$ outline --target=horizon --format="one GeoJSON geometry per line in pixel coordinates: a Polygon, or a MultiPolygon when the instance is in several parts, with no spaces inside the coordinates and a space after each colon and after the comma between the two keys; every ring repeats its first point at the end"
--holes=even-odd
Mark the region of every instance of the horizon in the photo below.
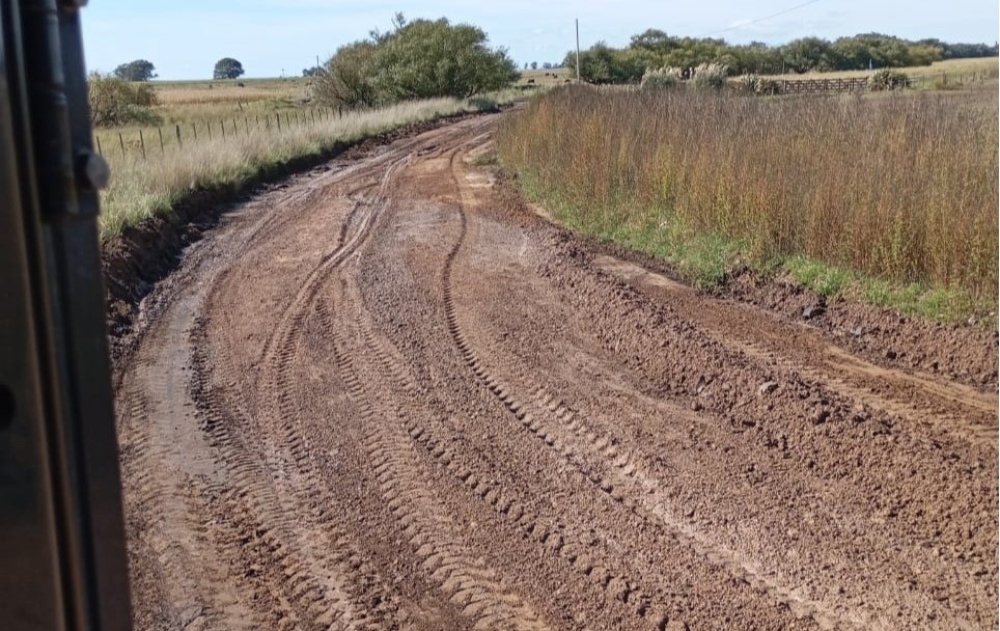
{"type": "Polygon", "coordinates": [[[574,20],[579,17],[581,50],[601,41],[618,48],[628,45],[630,37],[652,27],[680,37],[713,37],[737,45],[759,40],[773,46],[804,37],[819,37],[829,40],[872,32],[913,40],[935,38],[949,43],[996,44],[1000,7],[970,0],[955,0],[946,7],[927,1],[875,5],[863,0],[814,0],[797,4],[792,0],[765,0],[752,9],[734,0],[710,0],[677,16],[665,13],[659,4],[644,0],[634,0],[606,8],[606,4],[592,1],[564,9],[514,0],[501,7],[483,6],[461,0],[453,0],[431,5],[419,2],[371,3],[331,0],[251,0],[236,11],[183,0],[167,7],[114,0],[90,3],[81,15],[88,70],[109,73],[120,64],[143,58],[154,64],[160,81],[210,80],[213,66],[221,57],[234,57],[242,62],[247,79],[300,77],[303,69],[327,62],[339,46],[368,37],[371,30],[387,30],[396,11],[402,11],[407,19],[446,17],[453,23],[469,23],[487,32],[490,46],[505,48],[519,69],[530,62],[561,64],[567,52],[575,47],[574,20]],[[178,33],[183,33],[184,46],[177,46],[178,33]]]}

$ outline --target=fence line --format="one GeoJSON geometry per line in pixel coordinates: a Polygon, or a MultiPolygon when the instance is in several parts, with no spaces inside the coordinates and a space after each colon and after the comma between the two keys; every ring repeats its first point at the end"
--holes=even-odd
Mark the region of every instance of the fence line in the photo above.
{"type": "Polygon", "coordinates": [[[122,158],[145,159],[149,158],[144,137],[155,130],[162,154],[173,147],[179,150],[193,147],[202,142],[214,142],[213,126],[218,123],[222,140],[237,140],[241,135],[248,138],[256,133],[286,133],[296,128],[341,118],[345,115],[342,108],[311,108],[306,111],[295,110],[294,114],[288,111],[274,113],[273,121],[270,115],[255,115],[252,124],[249,115],[244,116],[244,125],[240,128],[237,117],[230,118],[228,127],[224,118],[192,122],[189,130],[178,123],[173,125],[174,129],[170,131],[170,125],[164,126],[128,128],[123,130],[94,130],[94,144],[99,154],[105,155],[106,145],[102,140],[116,135],[122,158]],[[167,138],[163,133],[167,128],[167,138]],[[202,132],[199,136],[199,126],[202,132]]]}

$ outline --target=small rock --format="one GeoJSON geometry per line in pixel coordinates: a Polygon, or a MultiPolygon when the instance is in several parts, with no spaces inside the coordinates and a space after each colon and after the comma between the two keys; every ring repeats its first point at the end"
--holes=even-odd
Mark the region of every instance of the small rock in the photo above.
{"type": "Polygon", "coordinates": [[[692,402],[691,407],[692,411],[693,411],[697,412],[702,410],[703,406],[698,400],[692,402]]]}
{"type": "Polygon", "coordinates": [[[825,308],[821,305],[817,304],[815,305],[811,305],[804,308],[802,313],[802,317],[807,320],[823,315],[825,312],[825,308]]]}
{"type": "Polygon", "coordinates": [[[814,411],[813,416],[813,422],[816,424],[821,424],[826,422],[830,418],[830,413],[827,409],[823,408],[819,408],[814,411]]]}
{"type": "Polygon", "coordinates": [[[897,356],[897,354],[894,350],[890,349],[885,352],[885,358],[889,360],[895,360],[897,356]]]}
{"type": "Polygon", "coordinates": [[[759,386],[757,391],[759,396],[764,396],[771,393],[777,389],[779,384],[773,381],[769,381],[764,383],[759,386]]]}
{"type": "Polygon", "coordinates": [[[854,328],[850,329],[850,334],[855,337],[860,337],[864,334],[864,330],[863,327],[859,326],[854,328]]]}

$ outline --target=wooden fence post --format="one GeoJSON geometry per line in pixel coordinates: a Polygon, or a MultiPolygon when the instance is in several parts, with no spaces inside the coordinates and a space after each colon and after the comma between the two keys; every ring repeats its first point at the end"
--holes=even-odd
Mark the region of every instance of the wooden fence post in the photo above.
{"type": "Polygon", "coordinates": [[[139,132],[141,152],[143,160],[147,159],[146,158],[146,152],[144,143],[144,139],[142,130],[140,127],[139,132]]]}
{"type": "Polygon", "coordinates": [[[226,136],[224,124],[224,120],[220,120],[220,126],[223,140],[224,140],[226,136]]]}
{"type": "Polygon", "coordinates": [[[288,112],[286,112],[285,115],[285,119],[286,127],[289,127],[290,129],[290,116],[288,112]]]}
{"type": "Polygon", "coordinates": [[[196,123],[192,121],[192,125],[193,135],[194,140],[197,140],[197,132],[196,123]]]}
{"type": "Polygon", "coordinates": [[[100,137],[95,135],[95,139],[97,147],[98,154],[102,156],[103,156],[103,151],[101,145],[100,137]]]}
{"type": "Polygon", "coordinates": [[[183,147],[182,137],[181,134],[180,126],[178,123],[175,127],[176,137],[178,142],[178,146],[183,147]]]}
{"type": "Polygon", "coordinates": [[[281,125],[280,113],[277,112],[275,113],[277,125],[277,129],[280,134],[281,130],[282,132],[281,125]]]}
{"type": "Polygon", "coordinates": [[[245,126],[246,134],[249,138],[250,131],[249,128],[248,117],[246,117],[244,118],[245,122],[245,126]]]}
{"type": "Polygon", "coordinates": [[[164,144],[162,132],[162,128],[158,126],[157,130],[158,130],[159,141],[161,149],[161,154],[165,153],[164,152],[164,144]]]}
{"type": "Polygon", "coordinates": [[[123,158],[127,155],[126,154],[123,138],[121,132],[118,132],[118,137],[120,142],[120,146],[123,158]]]}

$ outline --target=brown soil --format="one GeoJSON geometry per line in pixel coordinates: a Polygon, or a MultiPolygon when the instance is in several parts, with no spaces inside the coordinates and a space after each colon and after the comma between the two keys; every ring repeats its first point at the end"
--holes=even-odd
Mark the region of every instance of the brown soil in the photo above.
{"type": "Polygon", "coordinates": [[[541,219],[473,159],[487,149],[496,116],[465,120],[341,161],[236,206],[141,303],[131,350],[117,356],[116,383],[136,626],[143,629],[984,629],[997,627],[997,449],[996,344],[967,353],[961,340],[978,342],[978,330],[950,329],[947,335],[835,306],[805,322],[794,291],[767,303],[767,289],[747,285],[746,300],[701,294],[628,257],[611,255],[541,219]],[[957,355],[934,370],[885,356],[890,345],[897,357],[957,355]]]}

